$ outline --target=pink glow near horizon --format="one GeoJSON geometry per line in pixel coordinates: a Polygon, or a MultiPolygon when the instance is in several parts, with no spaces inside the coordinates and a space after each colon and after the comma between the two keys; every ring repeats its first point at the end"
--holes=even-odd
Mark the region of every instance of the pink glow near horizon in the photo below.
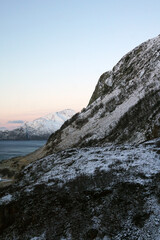
{"type": "MultiPolygon", "coordinates": [[[[57,109],[59,110],[55,109],[57,110],[43,111],[39,111],[39,114],[37,111],[36,113],[32,112],[32,113],[19,114],[4,116],[2,119],[0,116],[0,128],[2,128],[4,127],[9,130],[12,130],[21,126],[22,125],[24,124],[22,123],[18,123],[15,121],[21,121],[25,122],[28,121],[32,121],[36,119],[44,116],[50,113],[51,113],[64,110],[65,109],[57,109]],[[10,123],[10,121],[12,121],[15,123],[10,123]]],[[[72,109],[75,110],[77,112],[81,111],[82,108],[78,108],[76,109],[72,109]]]]}
{"type": "MultiPolygon", "coordinates": [[[[61,111],[65,109],[72,109],[77,112],[81,111],[82,108],[87,106],[90,97],[94,89],[94,88],[89,86],[91,85],[87,83],[84,89],[83,86],[75,88],[75,86],[72,86],[71,90],[67,89],[64,85],[64,89],[57,90],[55,85],[51,81],[50,86],[46,80],[46,89],[44,86],[43,88],[38,85],[38,88],[32,90],[32,85],[28,86],[24,89],[24,84],[22,85],[23,89],[18,90],[14,89],[14,95],[11,90],[14,88],[9,87],[7,94],[2,92],[1,97],[2,101],[0,101],[0,107],[1,111],[0,120],[0,127],[5,127],[8,129],[12,129],[17,127],[22,124],[12,124],[7,122],[12,121],[32,121],[38,118],[54,112],[61,111]],[[79,90],[83,94],[78,95],[79,90]],[[34,90],[32,95],[29,93],[34,90]]],[[[61,86],[63,85],[61,81],[61,86]]],[[[80,83],[80,79],[78,82],[80,83]]]]}

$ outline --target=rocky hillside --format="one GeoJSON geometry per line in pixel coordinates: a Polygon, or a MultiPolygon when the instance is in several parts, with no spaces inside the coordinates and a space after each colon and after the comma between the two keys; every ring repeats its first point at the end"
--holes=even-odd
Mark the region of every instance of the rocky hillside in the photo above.
{"type": "Polygon", "coordinates": [[[19,160],[15,159],[1,163],[0,164],[0,172],[3,176],[1,169],[8,168],[14,173],[22,167],[35,160],[46,156],[55,152],[74,147],[95,146],[104,144],[108,142],[121,143],[129,142],[137,144],[144,141],[160,136],[160,35],[157,37],[149,40],[138,46],[123,57],[112,70],[103,74],[100,78],[95,89],[88,106],[79,113],[76,114],[70,119],[65,122],[60,129],[51,135],[46,145],[34,153],[20,159],[19,160]]]}
{"type": "Polygon", "coordinates": [[[72,117],[75,113],[75,111],[70,109],[67,109],[65,110],[49,114],[45,116],[34,120],[29,122],[25,122],[22,126],[11,131],[3,130],[2,132],[0,129],[0,140],[33,140],[48,139],[48,138],[50,135],[61,127],[65,121],[72,117]]]}
{"type": "Polygon", "coordinates": [[[1,177],[11,174],[15,181],[11,186],[1,188],[0,195],[0,239],[5,240],[89,240],[160,240],[160,99],[160,36],[140,45],[122,58],[112,71],[103,74],[100,78],[88,106],[63,124],[61,128],[50,137],[46,145],[32,154],[25,157],[3,162],[0,166],[1,177]]]}
{"type": "Polygon", "coordinates": [[[0,195],[0,240],[7,240],[88,240],[156,240],[160,239],[160,155],[158,154],[160,145],[160,138],[156,141],[152,141],[138,147],[134,147],[128,144],[116,146],[110,144],[103,147],[77,148],[65,150],[34,162],[24,169],[19,175],[16,183],[11,187],[1,190],[0,195]]]}
{"type": "Polygon", "coordinates": [[[63,125],[61,129],[50,137],[47,146],[48,153],[55,151],[73,147],[99,144],[105,142],[114,142],[119,143],[126,142],[138,143],[160,136],[160,34],[159,36],[144,43],[143,43],[124,56],[111,71],[104,73],[100,78],[87,108],[83,110],[80,114],[74,115],[74,117],[63,125]]]}

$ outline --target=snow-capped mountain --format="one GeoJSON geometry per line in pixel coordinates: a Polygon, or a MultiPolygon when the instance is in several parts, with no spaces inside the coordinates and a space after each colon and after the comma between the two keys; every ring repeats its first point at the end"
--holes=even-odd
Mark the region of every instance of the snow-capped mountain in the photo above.
{"type": "Polygon", "coordinates": [[[58,130],[66,120],[70,119],[75,113],[75,111],[70,109],[67,109],[65,110],[53,113],[51,113],[43,117],[37,119],[33,121],[24,123],[22,127],[26,132],[26,133],[28,136],[28,138],[33,138],[38,136],[48,138],[50,134],[58,130]]]}
{"type": "Polygon", "coordinates": [[[20,127],[11,131],[6,131],[0,132],[0,139],[46,139],[54,132],[60,128],[65,121],[72,117],[75,113],[75,111],[70,109],[67,109],[65,110],[53,113],[51,113],[45,116],[34,120],[29,122],[26,122],[20,127]]]}

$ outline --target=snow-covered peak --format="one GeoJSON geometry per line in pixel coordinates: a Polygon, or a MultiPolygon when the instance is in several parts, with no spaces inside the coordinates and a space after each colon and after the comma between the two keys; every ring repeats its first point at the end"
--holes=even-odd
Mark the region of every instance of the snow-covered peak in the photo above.
{"type": "Polygon", "coordinates": [[[75,114],[75,111],[71,109],[65,109],[67,110],[57,111],[59,112],[50,113],[44,116],[43,119],[57,121],[55,120],[60,120],[65,121],[70,118],[75,114]]]}
{"type": "Polygon", "coordinates": [[[65,110],[58,112],[51,113],[40,118],[36,119],[33,121],[27,122],[21,127],[26,128],[27,128],[28,131],[36,131],[36,134],[44,133],[51,133],[59,129],[65,121],[72,117],[75,113],[75,111],[70,109],[66,109],[68,110],[65,110]]]}
{"type": "Polygon", "coordinates": [[[0,132],[0,139],[47,139],[52,133],[56,131],[62,126],[65,121],[72,117],[75,113],[75,111],[71,109],[67,109],[62,111],[51,113],[49,114],[39,118],[32,121],[25,122],[22,126],[12,131],[0,132]]]}
{"type": "Polygon", "coordinates": [[[36,119],[33,121],[27,122],[21,127],[24,129],[25,129],[28,136],[48,136],[52,133],[59,129],[65,121],[72,117],[75,113],[75,111],[70,109],[66,109],[66,110],[61,111],[48,114],[43,117],[36,119]]]}

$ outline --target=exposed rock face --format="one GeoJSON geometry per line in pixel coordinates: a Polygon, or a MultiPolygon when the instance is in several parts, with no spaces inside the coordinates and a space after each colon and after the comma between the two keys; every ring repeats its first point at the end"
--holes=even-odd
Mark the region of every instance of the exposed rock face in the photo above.
{"type": "Polygon", "coordinates": [[[114,141],[118,143],[127,142],[137,143],[160,136],[160,34],[159,36],[144,43],[134,49],[123,57],[113,69],[112,71],[104,73],[100,78],[87,108],[83,110],[80,114],[75,115],[69,122],[62,126],[61,130],[52,135],[49,140],[47,146],[47,150],[51,153],[58,150],[66,149],[70,147],[92,145],[98,143],[114,141]]]}
{"type": "MultiPolygon", "coordinates": [[[[50,137],[46,146],[27,156],[25,160],[31,163],[22,170],[17,176],[16,181],[12,186],[1,189],[0,194],[0,239],[7,240],[93,240],[160,240],[160,138],[137,145],[133,144],[160,136],[160,101],[160,35],[156,38],[145,42],[123,57],[113,70],[102,75],[98,83],[88,106],[80,113],[75,115],[50,137]],[[113,143],[122,143],[117,145],[113,143]]],[[[10,163],[13,169],[18,162],[24,164],[24,158],[10,163]]]]}

